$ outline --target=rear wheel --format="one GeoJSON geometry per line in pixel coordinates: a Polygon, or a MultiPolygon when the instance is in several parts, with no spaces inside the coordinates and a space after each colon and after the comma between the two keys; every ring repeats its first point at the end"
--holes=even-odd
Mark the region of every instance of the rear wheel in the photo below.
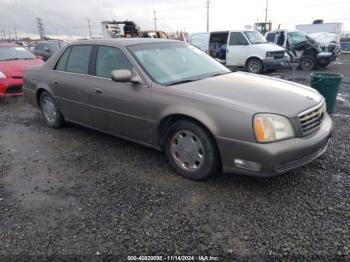
{"type": "Polygon", "coordinates": [[[249,59],[246,65],[246,70],[251,73],[259,74],[262,73],[263,69],[263,64],[261,60],[257,58],[252,58],[250,59],[249,59]]]}
{"type": "Polygon", "coordinates": [[[54,99],[48,92],[45,91],[41,94],[40,99],[40,107],[46,123],[49,127],[54,128],[58,128],[62,126],[64,121],[61,113],[60,112],[54,99]]]}
{"type": "Polygon", "coordinates": [[[316,61],[314,57],[310,55],[306,55],[301,58],[300,66],[302,70],[309,71],[315,68],[316,66],[316,61]]]}
{"type": "Polygon", "coordinates": [[[165,153],[169,161],[174,168],[181,176],[194,180],[202,180],[218,171],[219,161],[218,153],[216,147],[216,145],[209,133],[203,128],[200,125],[188,120],[181,120],[170,126],[167,138],[164,147],[165,153]]]}

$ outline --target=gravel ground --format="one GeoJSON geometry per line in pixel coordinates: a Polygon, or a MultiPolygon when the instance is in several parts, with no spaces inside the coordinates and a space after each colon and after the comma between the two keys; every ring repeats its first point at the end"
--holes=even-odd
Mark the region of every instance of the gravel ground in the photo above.
{"type": "MultiPolygon", "coordinates": [[[[350,170],[348,154],[350,150],[350,57],[342,57],[339,63],[330,66],[330,71],[340,72],[345,75],[333,120],[335,125],[334,134],[326,154],[307,166],[285,175],[267,179],[252,178],[231,174],[215,176],[203,182],[194,182],[178,177],[169,166],[162,153],[113,137],[71,124],[64,128],[55,130],[46,127],[39,112],[28,105],[20,98],[0,101],[0,261],[26,260],[52,260],[101,261],[126,260],[129,255],[190,255],[215,256],[219,261],[295,259],[350,260],[350,170]]],[[[298,71],[297,76],[301,82],[307,82],[309,73],[298,71]]],[[[287,70],[284,77],[289,78],[292,73],[287,70]]]]}

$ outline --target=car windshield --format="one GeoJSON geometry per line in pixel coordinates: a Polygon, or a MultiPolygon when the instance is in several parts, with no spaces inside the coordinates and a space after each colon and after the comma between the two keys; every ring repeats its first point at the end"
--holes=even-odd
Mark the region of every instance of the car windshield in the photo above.
{"type": "Polygon", "coordinates": [[[57,51],[62,45],[61,43],[57,42],[49,42],[47,43],[46,43],[52,51],[57,51]]]}
{"type": "Polygon", "coordinates": [[[305,33],[304,33],[300,31],[295,31],[293,32],[289,32],[288,35],[288,42],[290,46],[294,46],[302,42],[308,41],[307,40],[305,33]]]}
{"type": "Polygon", "coordinates": [[[25,48],[21,47],[0,47],[0,61],[13,60],[30,59],[34,59],[36,58],[32,53],[28,52],[25,48]]]}
{"type": "Polygon", "coordinates": [[[197,48],[184,43],[154,43],[150,44],[146,44],[130,46],[128,48],[149,76],[156,82],[163,85],[170,85],[187,82],[200,80],[206,78],[231,72],[231,71],[215,60],[197,48]]]}
{"type": "Polygon", "coordinates": [[[267,41],[259,32],[255,31],[245,31],[244,33],[245,35],[248,39],[251,44],[258,44],[267,43],[267,41]]]}

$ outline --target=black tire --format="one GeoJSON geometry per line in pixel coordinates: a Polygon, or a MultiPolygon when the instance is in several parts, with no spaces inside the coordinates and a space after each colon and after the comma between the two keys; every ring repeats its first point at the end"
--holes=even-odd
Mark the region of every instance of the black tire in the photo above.
{"type": "Polygon", "coordinates": [[[309,71],[314,69],[315,67],[316,69],[316,63],[317,65],[315,58],[312,56],[310,55],[306,55],[302,57],[300,63],[300,68],[305,71],[309,71]]]}
{"type": "Polygon", "coordinates": [[[263,64],[261,60],[257,58],[251,58],[247,61],[246,66],[246,70],[251,73],[260,74],[263,72],[264,68],[263,64]]]}
{"type": "Polygon", "coordinates": [[[54,99],[48,92],[45,91],[41,94],[40,99],[40,108],[43,115],[45,121],[48,126],[52,128],[58,128],[62,126],[64,122],[63,116],[62,116],[54,99]],[[49,113],[48,112],[46,108],[46,107],[48,103],[51,103],[50,107],[52,106],[49,113]]]}
{"type": "MultiPolygon", "coordinates": [[[[193,121],[187,120],[180,120],[172,124],[168,129],[168,131],[164,146],[165,153],[170,163],[177,173],[186,178],[197,181],[202,180],[213,174],[217,173],[219,170],[219,156],[216,144],[212,137],[207,130],[198,124],[193,121]],[[173,146],[176,140],[177,134],[181,134],[181,132],[185,132],[190,138],[194,143],[198,143],[202,146],[198,153],[202,153],[201,163],[199,164],[197,168],[189,165],[182,165],[178,162],[181,162],[178,152],[174,152],[173,146]],[[194,170],[190,170],[187,168],[194,168],[194,170]],[[192,139],[196,138],[196,140],[192,139]]],[[[185,150],[181,150],[183,154],[188,154],[194,156],[195,151],[192,151],[192,154],[185,150]]],[[[185,148],[190,149],[191,145],[185,148]]]]}

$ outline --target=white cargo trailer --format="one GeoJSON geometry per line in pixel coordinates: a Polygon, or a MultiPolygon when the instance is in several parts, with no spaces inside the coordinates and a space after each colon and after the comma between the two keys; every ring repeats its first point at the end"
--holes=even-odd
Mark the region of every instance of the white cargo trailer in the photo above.
{"type": "Polygon", "coordinates": [[[340,36],[343,32],[343,23],[322,23],[318,24],[304,24],[296,25],[296,30],[305,32],[306,34],[323,32],[332,33],[336,34],[340,36]]]}

